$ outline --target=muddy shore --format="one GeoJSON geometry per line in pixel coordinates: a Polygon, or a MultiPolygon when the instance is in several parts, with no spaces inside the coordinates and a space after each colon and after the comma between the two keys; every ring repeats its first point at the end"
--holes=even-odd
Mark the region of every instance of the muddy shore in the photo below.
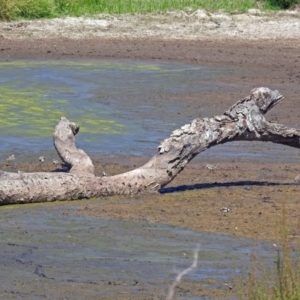
{"type": "MultiPolygon", "coordinates": [[[[270,157],[241,159],[225,156],[218,161],[203,161],[199,158],[193,162],[170,184],[161,193],[140,195],[129,198],[115,197],[76,202],[76,211],[71,213],[82,216],[103,217],[145,221],[151,223],[171,224],[197,231],[216,232],[224,234],[277,241],[281,219],[283,202],[286,208],[288,235],[292,240],[299,236],[299,197],[300,185],[293,179],[300,174],[299,153],[286,147],[280,148],[283,157],[273,157],[272,149],[278,145],[270,144],[270,157]],[[216,170],[210,171],[205,166],[207,162],[219,164],[216,170]],[[232,209],[227,214],[220,211],[221,206],[232,209]]],[[[215,39],[211,38],[188,40],[144,37],[140,38],[82,37],[78,39],[62,37],[18,39],[8,35],[6,30],[0,41],[0,60],[9,61],[20,59],[56,59],[131,59],[176,62],[182,62],[190,64],[239,67],[243,71],[240,75],[224,74],[222,84],[237,87],[236,91],[220,95],[214,90],[204,95],[194,94],[187,91],[184,99],[187,103],[186,110],[179,113],[194,117],[200,101],[205,112],[210,116],[224,111],[239,99],[247,95],[252,88],[262,86],[277,89],[285,96],[285,100],[276,107],[267,115],[267,119],[291,126],[300,128],[299,116],[300,66],[300,38],[261,39],[255,40],[232,38],[215,39]],[[220,99],[218,107],[210,107],[210,99],[220,99]]],[[[112,175],[129,170],[145,162],[149,157],[104,157],[93,157],[97,174],[101,174],[104,168],[112,175]]],[[[12,167],[1,161],[0,168],[6,170],[51,171],[56,169],[50,161],[43,164],[32,162],[17,163],[12,167]]]]}

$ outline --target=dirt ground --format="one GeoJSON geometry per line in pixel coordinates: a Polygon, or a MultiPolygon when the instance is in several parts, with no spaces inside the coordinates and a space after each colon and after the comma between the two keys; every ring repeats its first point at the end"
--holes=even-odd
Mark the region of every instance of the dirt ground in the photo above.
{"type": "MultiPolygon", "coordinates": [[[[189,165],[162,193],[137,195],[130,198],[114,197],[84,201],[75,214],[99,217],[107,217],[121,219],[144,220],[150,223],[155,222],[181,226],[197,231],[218,232],[224,234],[277,241],[282,220],[282,207],[285,202],[288,235],[292,240],[299,236],[299,223],[300,187],[295,177],[300,174],[300,167],[297,163],[299,157],[291,157],[283,154],[281,158],[272,158],[272,150],[268,158],[224,158],[214,171],[207,170],[204,162],[197,161],[189,165]],[[223,207],[231,208],[227,214],[219,210],[223,207]]],[[[296,35],[284,34],[284,28],[279,26],[276,30],[282,34],[278,37],[263,37],[231,36],[227,34],[222,36],[197,36],[189,39],[158,35],[149,37],[144,35],[130,37],[124,28],[124,36],[115,37],[104,33],[100,36],[83,35],[78,38],[51,35],[47,38],[29,35],[24,38],[25,26],[20,39],[20,32],[14,36],[14,30],[20,29],[14,25],[10,30],[4,29],[2,24],[0,35],[0,60],[31,59],[84,59],[88,58],[99,59],[131,59],[190,63],[189,64],[239,67],[243,71],[239,76],[225,73],[222,83],[233,87],[249,86],[249,92],[253,87],[264,86],[277,89],[284,94],[285,100],[272,110],[267,117],[270,120],[300,128],[299,94],[300,78],[300,37],[296,35]]],[[[185,114],[191,114],[199,105],[199,99],[208,112],[217,114],[225,110],[242,97],[248,95],[238,91],[223,95],[218,107],[210,108],[210,100],[221,96],[214,92],[203,95],[192,94],[187,91],[185,99],[188,103],[185,114]]],[[[131,169],[145,162],[149,158],[129,157],[94,157],[96,172],[100,175],[104,167],[112,175],[131,169]]],[[[40,163],[21,163],[13,166],[14,170],[20,169],[32,171],[41,170],[40,163]]],[[[49,171],[55,169],[52,163],[47,162],[41,168],[49,171]]],[[[295,25],[299,33],[299,18],[291,17],[295,25]]],[[[0,166],[2,170],[9,170],[13,168],[3,163],[0,166]]],[[[286,147],[282,151],[290,151],[286,147]]]]}

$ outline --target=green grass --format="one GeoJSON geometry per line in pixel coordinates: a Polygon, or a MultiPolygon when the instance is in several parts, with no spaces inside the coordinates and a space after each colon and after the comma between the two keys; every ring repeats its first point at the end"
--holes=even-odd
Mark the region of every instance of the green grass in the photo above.
{"type": "Polygon", "coordinates": [[[300,265],[298,251],[292,254],[291,248],[288,240],[285,205],[283,204],[281,219],[279,227],[280,233],[280,244],[274,244],[274,250],[276,254],[274,265],[267,267],[263,264],[259,262],[253,253],[251,259],[251,268],[247,277],[243,283],[244,284],[239,295],[239,299],[246,300],[300,300],[300,265]]]}
{"type": "Polygon", "coordinates": [[[53,17],[57,15],[57,6],[54,0],[0,0],[0,20],[28,19],[47,18],[53,17]]]}
{"type": "Polygon", "coordinates": [[[77,15],[99,13],[120,14],[124,13],[151,12],[174,10],[181,10],[186,8],[195,9],[201,8],[209,10],[216,10],[223,9],[227,11],[231,11],[237,9],[245,11],[250,8],[256,7],[256,1],[250,0],[237,0],[233,1],[227,0],[212,0],[208,1],[204,0],[57,0],[60,12],[70,15],[77,15]]]}
{"type": "MultiPolygon", "coordinates": [[[[251,8],[257,8],[257,1],[253,0],[166,0],[0,0],[0,20],[32,19],[43,18],[50,18],[64,16],[74,16],[93,15],[101,13],[115,14],[134,13],[141,13],[176,10],[182,10],[191,9],[189,10],[204,9],[210,11],[222,10],[228,12],[237,11],[244,12],[251,8]]],[[[287,8],[297,3],[300,3],[300,0],[266,0],[259,3],[266,3],[265,7],[269,9],[273,9],[287,8]]]]}

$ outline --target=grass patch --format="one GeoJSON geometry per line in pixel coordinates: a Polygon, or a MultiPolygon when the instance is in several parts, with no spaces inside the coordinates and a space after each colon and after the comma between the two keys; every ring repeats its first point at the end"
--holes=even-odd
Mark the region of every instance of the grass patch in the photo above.
{"type": "MultiPolygon", "coordinates": [[[[252,0],[202,0],[0,0],[0,20],[32,19],[43,18],[48,18],[64,16],[74,16],[93,15],[103,13],[113,14],[136,13],[143,13],[164,11],[177,10],[188,10],[204,9],[210,11],[222,10],[228,12],[237,11],[244,12],[251,8],[257,8],[258,6],[258,1],[252,0]]],[[[269,9],[281,9],[288,8],[300,2],[300,0],[267,0],[259,2],[261,4],[266,4],[265,7],[269,9]]]]}
{"type": "Polygon", "coordinates": [[[57,15],[57,6],[55,0],[0,0],[0,19],[3,20],[27,19],[48,18],[53,17],[57,15]]]}
{"type": "Polygon", "coordinates": [[[256,1],[250,0],[237,0],[233,1],[225,0],[220,1],[214,0],[207,1],[203,0],[56,0],[59,7],[60,13],[64,13],[68,15],[78,15],[99,13],[120,14],[125,13],[152,12],[172,10],[183,10],[188,8],[194,10],[201,8],[209,10],[216,10],[223,9],[227,11],[231,11],[236,9],[244,11],[250,8],[256,7],[256,1]]]}
{"type": "Polygon", "coordinates": [[[292,253],[288,239],[285,204],[283,203],[280,225],[280,244],[274,244],[274,248],[276,252],[276,258],[273,266],[266,268],[263,264],[259,264],[254,254],[251,258],[251,266],[250,271],[244,283],[244,285],[239,296],[239,299],[246,300],[296,300],[300,299],[300,267],[299,256],[297,255],[300,249],[296,252],[292,253]]]}
{"type": "Polygon", "coordinates": [[[300,3],[300,1],[298,0],[266,0],[266,7],[272,9],[287,9],[291,8],[296,5],[300,3]]]}

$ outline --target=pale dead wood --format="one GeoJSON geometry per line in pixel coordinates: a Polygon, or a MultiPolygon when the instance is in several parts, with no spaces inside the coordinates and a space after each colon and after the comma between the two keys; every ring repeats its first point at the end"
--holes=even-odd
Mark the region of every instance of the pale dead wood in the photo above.
{"type": "Polygon", "coordinates": [[[174,296],[175,292],[175,288],[179,285],[181,281],[183,276],[187,275],[189,273],[194,269],[197,267],[198,259],[198,254],[200,246],[198,244],[194,252],[194,257],[193,262],[191,266],[185,269],[177,275],[177,276],[170,288],[168,294],[166,298],[166,300],[172,300],[174,296]]]}
{"type": "Polygon", "coordinates": [[[222,115],[210,118],[196,119],[174,131],[169,138],[165,139],[158,148],[156,154],[144,165],[129,172],[113,176],[95,177],[93,162],[84,151],[75,146],[75,136],[79,131],[79,126],[63,117],[55,128],[53,139],[55,147],[64,164],[70,167],[68,173],[16,173],[0,172],[0,204],[38,202],[87,198],[119,194],[132,194],[144,191],[157,191],[174,179],[197,154],[216,145],[228,142],[241,140],[246,141],[267,141],[299,148],[300,140],[300,131],[280,124],[268,122],[263,115],[284,98],[277,90],[273,91],[264,87],[253,89],[250,95],[234,104],[231,108],[222,115]]]}

